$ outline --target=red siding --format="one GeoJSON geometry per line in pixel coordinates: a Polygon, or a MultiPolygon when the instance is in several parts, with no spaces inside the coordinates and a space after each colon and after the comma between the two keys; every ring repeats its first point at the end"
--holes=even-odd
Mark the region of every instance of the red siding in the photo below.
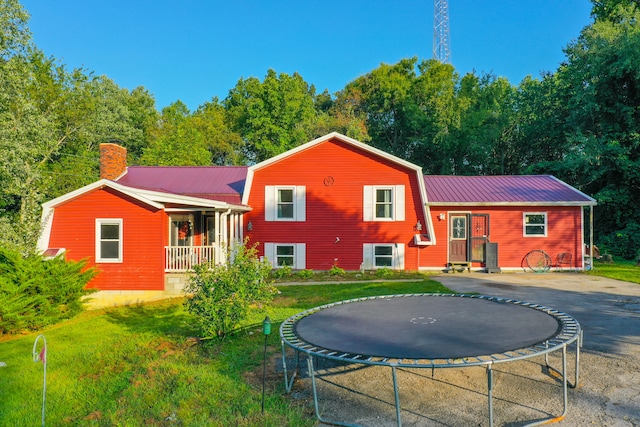
{"type": "Polygon", "coordinates": [[[107,188],[88,193],[55,208],[49,247],[63,247],[67,250],[66,255],[68,259],[79,260],[85,258],[89,258],[89,265],[96,266],[100,272],[88,286],[104,290],[164,290],[164,247],[168,234],[168,221],[164,212],[143,204],[120,194],[107,188]],[[95,218],[121,218],[123,222],[123,263],[103,263],[95,264],[95,218]]]}
{"type": "Polygon", "coordinates": [[[306,268],[327,271],[336,261],[338,266],[347,270],[358,270],[363,260],[363,243],[402,243],[405,247],[405,269],[417,270],[417,248],[413,244],[414,226],[418,220],[425,224],[422,213],[417,176],[414,170],[406,169],[394,163],[337,140],[330,140],[313,146],[306,150],[255,171],[248,204],[254,209],[245,215],[245,225],[251,220],[253,232],[245,231],[253,243],[259,242],[262,254],[264,250],[262,243],[306,243],[306,268]],[[405,185],[405,220],[393,222],[363,222],[363,185],[405,185]],[[264,202],[264,190],[266,185],[306,185],[306,222],[265,221],[264,202]],[[332,185],[324,185],[327,177],[332,177],[332,185]],[[336,243],[337,236],[341,240],[336,243]]]}
{"type": "Polygon", "coordinates": [[[463,213],[490,214],[490,241],[498,244],[498,263],[501,268],[512,269],[520,268],[523,259],[530,250],[543,250],[555,261],[557,254],[564,252],[572,253],[574,267],[582,267],[582,207],[550,207],[532,206],[530,207],[474,207],[462,209],[456,209],[441,207],[431,208],[437,242],[437,246],[428,248],[423,252],[425,256],[421,261],[421,267],[443,267],[447,264],[449,236],[448,231],[450,213],[463,213]],[[546,237],[523,237],[523,212],[546,212],[548,228],[546,237]],[[445,213],[447,219],[443,220],[437,219],[440,213],[445,213]]]}

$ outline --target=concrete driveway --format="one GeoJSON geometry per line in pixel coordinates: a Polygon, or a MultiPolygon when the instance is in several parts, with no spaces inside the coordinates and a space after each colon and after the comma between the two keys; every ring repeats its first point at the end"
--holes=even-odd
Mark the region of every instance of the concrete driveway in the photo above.
{"type": "Polygon", "coordinates": [[[510,298],[542,304],[572,315],[580,323],[584,333],[581,361],[579,388],[569,392],[569,412],[563,425],[578,426],[640,426],[640,284],[625,282],[577,273],[510,273],[498,274],[473,273],[437,276],[437,280],[454,291],[462,293],[473,293],[510,298]]]}
{"type": "MultiPolygon", "coordinates": [[[[569,314],[578,320],[585,334],[580,356],[580,378],[578,387],[568,391],[568,412],[564,420],[558,420],[558,425],[626,427],[640,426],[640,285],[575,273],[515,273],[491,274],[475,273],[442,274],[433,278],[458,293],[475,293],[541,304],[569,314]]],[[[483,368],[428,370],[423,369],[403,370],[398,380],[401,397],[403,426],[488,426],[486,402],[486,374],[483,368]]],[[[323,418],[369,426],[394,426],[396,421],[388,368],[369,367],[364,368],[355,365],[344,367],[328,367],[322,374],[319,391],[323,418]]],[[[539,358],[495,366],[494,409],[495,426],[521,426],[560,414],[562,410],[561,383],[539,358]]],[[[572,381],[574,351],[569,350],[569,380],[572,381]]],[[[550,357],[551,365],[558,368],[562,359],[557,355],[550,357]]]]}

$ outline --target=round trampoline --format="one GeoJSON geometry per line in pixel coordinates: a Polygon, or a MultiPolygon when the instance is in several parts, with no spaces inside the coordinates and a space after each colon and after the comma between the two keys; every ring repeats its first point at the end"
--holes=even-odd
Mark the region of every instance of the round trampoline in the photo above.
{"type": "Polygon", "coordinates": [[[567,410],[566,347],[576,341],[576,355],[575,384],[577,384],[581,330],[577,321],[569,315],[540,305],[493,297],[455,294],[411,294],[373,297],[342,301],[317,307],[297,314],[287,319],[280,327],[286,388],[290,391],[294,377],[287,379],[285,346],[308,355],[309,372],[312,380],[317,417],[320,421],[341,425],[351,425],[323,419],[319,417],[313,357],[362,364],[388,366],[392,368],[398,425],[401,425],[396,373],[396,367],[425,368],[455,368],[486,365],[488,378],[489,420],[493,426],[492,385],[492,365],[543,355],[548,366],[547,354],[562,349],[562,372],[564,387],[564,413],[552,420],[563,418],[567,410]]]}

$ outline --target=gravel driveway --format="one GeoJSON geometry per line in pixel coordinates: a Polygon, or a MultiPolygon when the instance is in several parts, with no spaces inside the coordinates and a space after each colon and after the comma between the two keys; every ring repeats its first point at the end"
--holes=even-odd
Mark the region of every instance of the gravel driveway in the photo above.
{"type": "MultiPolygon", "coordinates": [[[[555,425],[572,426],[606,426],[625,427],[640,426],[640,285],[576,273],[552,273],[540,274],[518,273],[490,274],[482,273],[443,274],[434,278],[457,293],[471,293],[515,299],[544,305],[569,314],[578,320],[585,334],[580,356],[579,386],[568,391],[568,414],[555,425]]],[[[488,426],[486,369],[481,367],[459,369],[401,369],[398,374],[403,426],[488,426]]],[[[395,426],[396,420],[390,368],[351,366],[328,366],[320,362],[318,388],[322,418],[366,426],[395,426]]],[[[494,425],[499,426],[522,426],[562,413],[562,389],[558,377],[544,365],[543,356],[532,359],[494,366],[494,425]]],[[[303,376],[294,387],[292,395],[312,405],[310,380],[303,376]]],[[[571,345],[569,355],[569,381],[573,379],[573,363],[575,351],[571,345]]],[[[560,354],[550,356],[551,366],[561,367],[560,354]]]]}

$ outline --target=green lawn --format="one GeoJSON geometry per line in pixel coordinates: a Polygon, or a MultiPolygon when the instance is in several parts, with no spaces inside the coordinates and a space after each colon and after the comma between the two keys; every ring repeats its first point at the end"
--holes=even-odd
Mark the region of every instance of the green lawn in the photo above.
{"type": "Polygon", "coordinates": [[[587,272],[587,274],[615,279],[635,283],[640,283],[640,267],[636,265],[636,261],[626,261],[622,260],[620,261],[616,260],[612,263],[595,262],[594,269],[587,272]]]}
{"type": "MultiPolygon", "coordinates": [[[[264,416],[261,410],[262,365],[264,344],[261,322],[266,313],[255,313],[239,333],[222,341],[199,342],[195,339],[190,317],[179,299],[137,306],[87,312],[73,319],[42,331],[48,342],[46,413],[46,426],[286,426],[315,426],[313,413],[289,400],[284,391],[284,378],[270,368],[264,416]]],[[[8,365],[0,369],[0,425],[15,426],[36,426],[41,424],[43,365],[32,361],[33,344],[38,333],[0,338],[0,361],[8,365]]],[[[438,283],[423,277],[408,283],[366,283],[331,285],[279,286],[281,293],[267,313],[274,321],[273,332],[268,338],[269,358],[278,357],[280,350],[278,323],[304,309],[334,301],[372,295],[424,292],[449,292],[438,283]]]]}

